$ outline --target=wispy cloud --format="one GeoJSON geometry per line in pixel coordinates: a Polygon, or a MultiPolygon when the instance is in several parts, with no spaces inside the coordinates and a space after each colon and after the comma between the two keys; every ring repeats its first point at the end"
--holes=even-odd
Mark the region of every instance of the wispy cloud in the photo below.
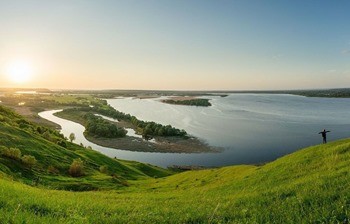
{"type": "Polygon", "coordinates": [[[277,54],[273,56],[272,55],[272,59],[276,60],[282,58],[283,56],[283,54],[277,54]]]}
{"type": "Polygon", "coordinates": [[[343,50],[342,53],[343,54],[350,54],[350,49],[345,49],[347,50],[343,50]]]}

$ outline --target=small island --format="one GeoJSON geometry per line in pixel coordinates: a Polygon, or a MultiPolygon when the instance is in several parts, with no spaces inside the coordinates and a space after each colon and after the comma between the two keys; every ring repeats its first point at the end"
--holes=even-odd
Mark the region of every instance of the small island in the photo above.
{"type": "Polygon", "coordinates": [[[209,99],[204,99],[189,97],[180,97],[178,98],[174,98],[162,100],[163,103],[174,104],[180,105],[197,106],[208,107],[212,105],[209,101],[209,99]]]}
{"type": "Polygon", "coordinates": [[[220,149],[212,147],[198,139],[187,134],[185,130],[181,130],[171,126],[172,125],[162,125],[154,122],[142,121],[133,116],[121,112],[114,109],[103,100],[98,100],[102,103],[93,107],[84,106],[67,108],[60,112],[55,113],[56,116],[79,123],[86,128],[84,135],[88,140],[98,145],[106,147],[132,151],[149,152],[186,153],[219,152],[220,149]],[[129,136],[128,137],[126,129],[132,129],[141,137],[129,136]],[[116,120],[114,121],[104,119],[107,117],[116,120]],[[100,117],[100,115],[105,116],[105,118],[100,117]],[[148,140],[155,139],[152,141],[148,140]]]}

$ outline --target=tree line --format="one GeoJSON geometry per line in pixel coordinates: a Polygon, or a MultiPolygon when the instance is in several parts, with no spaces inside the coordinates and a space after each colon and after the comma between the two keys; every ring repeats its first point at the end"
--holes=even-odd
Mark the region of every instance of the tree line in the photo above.
{"type": "Polygon", "coordinates": [[[89,135],[97,137],[104,137],[108,138],[121,137],[125,137],[127,132],[124,128],[116,127],[118,126],[106,120],[91,113],[88,113],[84,115],[84,117],[86,121],[86,131],[89,135]]]}
{"type": "MultiPolygon", "coordinates": [[[[143,121],[138,119],[134,116],[118,111],[109,105],[105,105],[97,107],[85,107],[65,109],[68,110],[79,111],[83,111],[91,113],[95,113],[99,114],[119,120],[123,120],[132,123],[136,128],[136,132],[146,138],[153,136],[165,136],[163,137],[169,136],[186,137],[187,135],[186,131],[178,129],[170,125],[164,125],[153,122],[143,121]]],[[[100,119],[104,120],[103,118],[100,119]]]]}
{"type": "Polygon", "coordinates": [[[164,100],[161,102],[172,104],[184,105],[197,106],[207,106],[205,107],[211,106],[211,102],[210,104],[209,99],[199,99],[183,100],[177,100],[167,99],[169,100],[164,100]]]}

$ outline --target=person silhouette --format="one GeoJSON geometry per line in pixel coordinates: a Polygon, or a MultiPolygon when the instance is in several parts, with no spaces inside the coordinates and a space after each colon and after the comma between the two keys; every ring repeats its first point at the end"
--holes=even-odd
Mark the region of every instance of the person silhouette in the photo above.
{"type": "Polygon", "coordinates": [[[331,131],[327,131],[324,129],[323,131],[318,133],[318,134],[322,134],[323,142],[325,145],[327,142],[327,133],[331,131]]]}

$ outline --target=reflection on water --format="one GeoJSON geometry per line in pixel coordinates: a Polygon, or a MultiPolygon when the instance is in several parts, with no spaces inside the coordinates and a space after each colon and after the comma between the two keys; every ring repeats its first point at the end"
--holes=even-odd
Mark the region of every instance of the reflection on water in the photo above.
{"type": "Polygon", "coordinates": [[[324,128],[331,130],[329,141],[350,136],[350,99],[310,98],[288,95],[252,94],[232,94],[227,97],[210,97],[213,107],[196,107],[165,104],[156,99],[133,99],[129,98],[119,99],[109,99],[108,103],[120,111],[131,114],[143,120],[153,121],[164,124],[170,124],[204,140],[214,146],[222,147],[226,150],[221,153],[185,154],[128,152],[121,150],[110,149],[89,143],[82,134],[84,127],[77,128],[77,124],[52,116],[52,112],[44,112],[40,115],[61,125],[63,134],[67,137],[72,131],[76,134],[78,143],[82,142],[85,145],[89,145],[107,155],[124,159],[135,160],[164,166],[177,164],[182,165],[187,164],[213,166],[248,163],[257,163],[269,161],[303,147],[320,143],[322,139],[317,133],[324,128]],[[75,131],[81,132],[80,138],[75,131]]]}

